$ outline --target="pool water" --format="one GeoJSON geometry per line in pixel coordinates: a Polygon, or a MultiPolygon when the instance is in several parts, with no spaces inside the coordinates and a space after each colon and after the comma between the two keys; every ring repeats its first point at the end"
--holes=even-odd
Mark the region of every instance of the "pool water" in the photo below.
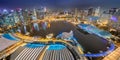
{"type": "Polygon", "coordinates": [[[27,43],[29,44],[25,45],[25,47],[32,48],[37,48],[45,46],[44,44],[36,43],[27,43]]]}
{"type": "Polygon", "coordinates": [[[10,40],[19,40],[10,34],[8,33],[5,34],[2,35],[2,36],[7,39],[10,40]]]}
{"type": "Polygon", "coordinates": [[[49,50],[61,50],[65,48],[65,46],[60,44],[52,44],[54,45],[49,45],[48,51],[49,50]]]}

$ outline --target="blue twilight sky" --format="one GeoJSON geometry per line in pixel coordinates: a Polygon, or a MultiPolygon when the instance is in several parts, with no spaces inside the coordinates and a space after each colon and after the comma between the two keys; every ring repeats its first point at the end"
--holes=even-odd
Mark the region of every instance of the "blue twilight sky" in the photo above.
{"type": "Polygon", "coordinates": [[[60,7],[58,8],[67,7],[76,7],[81,8],[94,7],[99,6],[107,8],[116,7],[120,7],[120,0],[0,0],[0,8],[15,8],[19,7],[24,8],[39,7],[41,6],[54,7],[60,7]]]}

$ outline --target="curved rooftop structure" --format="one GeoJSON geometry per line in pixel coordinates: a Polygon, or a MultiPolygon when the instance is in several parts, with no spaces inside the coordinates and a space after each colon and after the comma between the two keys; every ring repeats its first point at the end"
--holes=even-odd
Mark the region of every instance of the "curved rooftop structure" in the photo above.
{"type": "Polygon", "coordinates": [[[2,34],[0,40],[0,51],[4,50],[5,49],[18,42],[17,38],[16,38],[10,34],[2,34]]]}
{"type": "Polygon", "coordinates": [[[29,43],[26,45],[22,47],[22,46],[17,49],[11,56],[10,60],[76,60],[76,59],[73,55],[71,51],[67,48],[67,46],[60,44],[52,44],[48,45],[42,44],[38,42],[39,43],[34,42],[33,43],[29,43]]]}
{"type": "Polygon", "coordinates": [[[2,37],[1,39],[0,37],[0,51],[3,51],[5,49],[18,42],[18,41],[9,40],[2,37]]]}
{"type": "Polygon", "coordinates": [[[101,37],[105,38],[109,38],[113,35],[112,34],[106,31],[100,29],[94,26],[87,24],[79,24],[78,26],[79,28],[84,30],[91,34],[95,34],[101,37]]]}

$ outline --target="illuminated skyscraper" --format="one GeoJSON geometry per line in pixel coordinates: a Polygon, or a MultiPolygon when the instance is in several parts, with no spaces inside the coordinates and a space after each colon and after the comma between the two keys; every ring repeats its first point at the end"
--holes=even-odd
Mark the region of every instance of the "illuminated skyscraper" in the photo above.
{"type": "Polygon", "coordinates": [[[95,9],[95,13],[94,16],[100,16],[100,7],[99,7],[95,9]]]}
{"type": "Polygon", "coordinates": [[[9,13],[7,9],[3,9],[3,14],[8,14],[9,13]]]}
{"type": "Polygon", "coordinates": [[[36,18],[37,19],[36,9],[33,9],[33,14],[36,18]]]}
{"type": "Polygon", "coordinates": [[[34,15],[36,15],[37,19],[44,19],[45,16],[47,11],[46,7],[41,7],[41,8],[34,11],[34,15]],[[35,14],[35,12],[36,12],[36,13],[35,14]]]}
{"type": "Polygon", "coordinates": [[[94,7],[93,9],[92,7],[88,9],[88,16],[92,16],[94,13],[94,7]]]}

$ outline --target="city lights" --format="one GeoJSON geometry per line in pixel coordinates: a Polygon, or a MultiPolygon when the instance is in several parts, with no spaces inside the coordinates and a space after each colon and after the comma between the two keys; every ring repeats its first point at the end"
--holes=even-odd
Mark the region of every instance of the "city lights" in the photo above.
{"type": "Polygon", "coordinates": [[[120,1],[114,0],[108,0],[110,1],[104,0],[54,0],[0,0],[0,60],[119,60],[120,58],[120,1]]]}

